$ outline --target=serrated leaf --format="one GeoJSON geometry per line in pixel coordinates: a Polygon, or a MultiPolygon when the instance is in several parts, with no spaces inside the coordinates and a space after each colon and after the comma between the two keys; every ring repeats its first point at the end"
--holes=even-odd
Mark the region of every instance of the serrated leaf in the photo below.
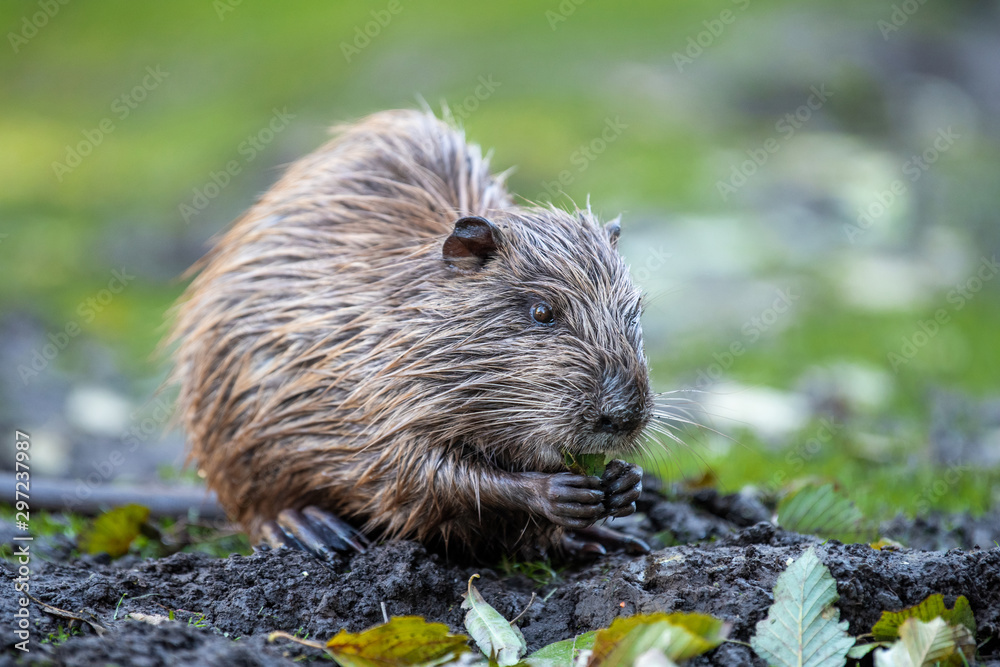
{"type": "Polygon", "coordinates": [[[573,667],[575,661],[581,651],[590,650],[593,646],[597,631],[591,631],[577,636],[573,638],[553,643],[538,650],[525,658],[523,663],[532,667],[573,667]]]}
{"type": "Polygon", "coordinates": [[[484,600],[472,581],[480,576],[476,574],[469,578],[467,595],[461,606],[468,611],[465,618],[465,626],[484,655],[502,667],[509,667],[516,664],[527,649],[525,640],[519,629],[511,624],[498,612],[484,600]]]}
{"type": "Polygon", "coordinates": [[[389,622],[356,634],[342,630],[326,643],[326,649],[342,667],[432,667],[452,661],[469,650],[467,637],[463,635],[452,635],[447,625],[440,623],[429,623],[419,616],[392,617],[389,622]]]}
{"type": "Polygon", "coordinates": [[[84,552],[92,554],[104,552],[116,558],[126,554],[135,538],[140,534],[142,526],[148,519],[150,514],[149,508],[136,504],[129,504],[109,510],[97,517],[88,531],[80,538],[80,547],[84,552]]]}
{"type": "Polygon", "coordinates": [[[728,626],[723,621],[704,614],[676,612],[672,613],[658,613],[616,618],[608,628],[597,632],[590,661],[588,667],[608,667],[631,664],[642,654],[651,650],[661,651],[666,657],[673,661],[685,660],[712,650],[724,640],[728,632],[728,626]]]}
{"type": "Polygon", "coordinates": [[[872,628],[871,632],[875,641],[893,641],[899,637],[898,631],[902,623],[910,618],[916,618],[922,621],[927,622],[939,617],[952,626],[963,625],[974,635],[976,631],[976,623],[966,596],[958,596],[952,609],[948,609],[945,605],[943,595],[939,594],[933,594],[918,604],[898,611],[884,611],[878,622],[872,628]]]}
{"type": "Polygon", "coordinates": [[[769,609],[767,617],[758,623],[751,645],[756,653],[772,666],[821,667],[843,663],[855,640],[847,634],[848,621],[839,622],[839,610],[833,605],[839,598],[834,579],[815,553],[811,547],[778,577],[774,590],[774,602],[769,609]]]}
{"type": "Polygon", "coordinates": [[[844,542],[855,542],[862,538],[865,531],[863,526],[864,518],[861,512],[846,496],[835,490],[833,483],[820,486],[805,486],[781,501],[777,509],[777,524],[787,530],[803,534],[815,535],[829,539],[837,539],[844,542]]]}
{"type": "Polygon", "coordinates": [[[963,625],[950,626],[941,618],[936,618],[926,623],[914,617],[906,619],[899,627],[899,640],[888,649],[879,650],[874,653],[874,660],[876,667],[960,667],[971,662],[975,652],[975,642],[968,628],[963,625]]]}

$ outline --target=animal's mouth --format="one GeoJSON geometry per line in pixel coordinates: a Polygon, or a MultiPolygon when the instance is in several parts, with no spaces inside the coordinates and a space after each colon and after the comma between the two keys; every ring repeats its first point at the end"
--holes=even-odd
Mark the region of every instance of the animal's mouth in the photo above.
{"type": "Polygon", "coordinates": [[[640,438],[648,425],[650,419],[642,419],[626,433],[610,433],[606,431],[595,430],[571,445],[560,450],[575,455],[589,456],[601,454],[611,456],[625,455],[637,451],[640,438]]]}

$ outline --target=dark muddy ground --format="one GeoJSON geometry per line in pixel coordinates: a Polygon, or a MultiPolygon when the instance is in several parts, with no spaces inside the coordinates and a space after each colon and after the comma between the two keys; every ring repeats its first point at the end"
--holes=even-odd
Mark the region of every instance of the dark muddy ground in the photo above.
{"type": "MultiPolygon", "coordinates": [[[[331,569],[302,554],[270,552],[219,559],[192,553],[157,560],[84,558],[69,562],[33,562],[31,593],[41,602],[91,619],[107,630],[101,637],[89,625],[56,646],[40,641],[69,623],[55,612],[33,604],[31,652],[24,655],[11,646],[13,625],[3,633],[8,642],[0,664],[129,665],[291,665],[296,658],[319,656],[319,652],[283,641],[267,644],[266,635],[275,629],[325,640],[343,627],[356,632],[383,621],[383,603],[389,615],[418,614],[465,634],[460,603],[470,574],[483,574],[477,585],[487,601],[510,619],[526,608],[533,592],[539,595],[519,622],[530,650],[608,624],[617,616],[661,610],[699,611],[716,615],[733,624],[730,638],[746,642],[769,607],[775,578],[811,543],[837,580],[842,618],[849,621],[852,635],[867,632],[883,610],[913,605],[933,593],[943,593],[949,606],[958,594],[968,597],[978,623],[981,664],[1000,666],[1000,549],[992,542],[1000,537],[1000,512],[979,519],[935,517],[914,522],[899,519],[883,526],[883,531],[915,547],[928,550],[875,551],[866,545],[846,545],[780,531],[767,522],[768,511],[752,497],[704,492],[671,501],[646,494],[645,519],[627,527],[646,534],[669,530],[677,541],[699,543],[661,549],[641,558],[613,554],[590,564],[565,568],[556,579],[541,584],[521,575],[507,576],[488,568],[456,566],[410,542],[388,544],[334,563],[331,569]],[[165,616],[173,609],[175,619],[156,626],[135,616],[165,616]]],[[[728,643],[687,665],[763,665],[746,646],[728,643]]],[[[0,599],[1,618],[13,620],[16,602],[12,590],[0,599]]],[[[10,563],[3,563],[5,578],[16,576],[10,563]]]]}

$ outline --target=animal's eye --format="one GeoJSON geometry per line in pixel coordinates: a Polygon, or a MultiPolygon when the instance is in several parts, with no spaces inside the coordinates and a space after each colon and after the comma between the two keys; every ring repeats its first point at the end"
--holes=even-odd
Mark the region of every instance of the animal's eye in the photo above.
{"type": "Polygon", "coordinates": [[[554,323],[555,317],[552,307],[547,302],[540,302],[533,305],[530,310],[531,317],[537,323],[545,325],[550,325],[554,323]]]}

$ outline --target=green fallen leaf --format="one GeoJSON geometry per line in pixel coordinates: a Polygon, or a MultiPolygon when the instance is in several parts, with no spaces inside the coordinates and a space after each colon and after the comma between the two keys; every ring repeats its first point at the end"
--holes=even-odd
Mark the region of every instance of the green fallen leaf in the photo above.
{"type": "Polygon", "coordinates": [[[659,651],[672,661],[682,661],[714,649],[724,640],[728,632],[728,626],[723,621],[704,614],[675,612],[671,613],[659,613],[616,618],[607,629],[599,630],[595,638],[592,655],[587,667],[609,667],[632,664],[636,658],[648,651],[659,651]]]}
{"type": "Polygon", "coordinates": [[[617,667],[621,665],[633,665],[642,656],[649,654],[660,654],[672,661],[672,654],[679,643],[685,643],[690,634],[684,629],[664,621],[659,621],[636,626],[625,635],[612,644],[595,644],[594,652],[586,667],[617,667]]]}
{"type": "MultiPolygon", "coordinates": [[[[684,628],[694,635],[713,645],[713,648],[726,639],[730,628],[729,624],[710,615],[693,612],[671,612],[665,614],[665,619],[670,623],[684,628]]],[[[679,659],[686,659],[694,656],[687,656],[679,659]]]]}
{"type": "Polygon", "coordinates": [[[854,644],[854,639],[847,634],[848,621],[839,622],[839,610],[832,605],[839,599],[834,579],[816,555],[814,549],[810,548],[787,568],[778,578],[774,590],[774,601],[768,611],[767,618],[758,623],[751,645],[755,652],[770,665],[777,667],[821,667],[844,664],[848,652],[854,644]]]}
{"type": "Polygon", "coordinates": [[[777,509],[777,523],[784,529],[802,534],[808,534],[848,542],[865,541],[864,517],[854,504],[845,496],[834,488],[833,483],[820,486],[805,486],[781,501],[777,509]]]}
{"type": "Polygon", "coordinates": [[[958,667],[969,664],[973,660],[976,646],[969,629],[965,625],[950,626],[941,618],[936,618],[926,623],[914,617],[905,620],[899,627],[899,640],[888,649],[880,649],[873,654],[876,667],[958,667]]]}
{"type": "Polygon", "coordinates": [[[389,622],[356,634],[342,630],[326,643],[325,650],[343,667],[401,667],[405,666],[432,667],[450,662],[469,650],[467,637],[463,635],[453,635],[447,626],[441,623],[429,623],[419,616],[393,617],[389,622]]]}
{"type": "Polygon", "coordinates": [[[519,659],[527,650],[525,639],[519,629],[511,624],[498,612],[484,600],[472,581],[480,576],[476,574],[469,579],[467,593],[461,607],[468,610],[465,619],[465,626],[481,651],[491,662],[495,661],[500,667],[508,667],[517,663],[519,659]]]}
{"type": "Polygon", "coordinates": [[[597,631],[591,631],[563,641],[553,643],[538,650],[525,658],[523,663],[532,667],[572,667],[580,652],[584,650],[590,650],[593,646],[597,631]]]}
{"type": "Polygon", "coordinates": [[[952,626],[963,625],[974,635],[976,631],[976,623],[966,596],[958,596],[952,609],[945,607],[943,595],[935,594],[928,597],[918,604],[898,611],[884,611],[878,622],[873,627],[871,632],[875,641],[893,641],[899,637],[898,630],[902,623],[909,618],[916,618],[922,621],[927,622],[939,617],[952,626]]]}
{"type": "Polygon", "coordinates": [[[569,471],[578,474],[600,477],[602,476],[606,467],[606,454],[581,454],[575,455],[567,450],[563,450],[564,463],[569,471]]]}
{"type": "Polygon", "coordinates": [[[91,527],[80,539],[80,547],[84,552],[92,554],[104,552],[116,558],[126,554],[135,538],[140,534],[143,524],[148,520],[150,513],[149,508],[136,504],[128,504],[105,512],[95,519],[91,527]]]}

